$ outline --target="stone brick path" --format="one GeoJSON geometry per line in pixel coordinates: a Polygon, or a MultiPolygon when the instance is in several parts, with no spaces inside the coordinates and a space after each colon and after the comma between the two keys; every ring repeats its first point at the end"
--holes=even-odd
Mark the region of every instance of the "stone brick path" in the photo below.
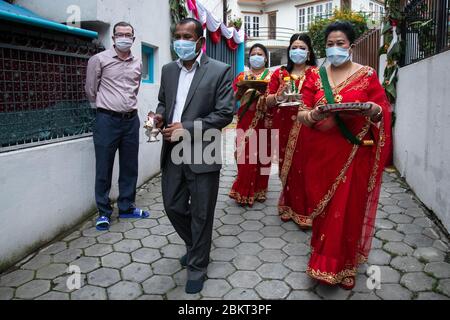
{"type": "Polygon", "coordinates": [[[370,258],[367,264],[360,267],[356,287],[351,291],[319,285],[305,274],[310,248],[310,232],[301,232],[293,222],[282,223],[277,214],[277,200],[281,187],[275,171],[271,176],[269,198],[264,204],[258,203],[251,209],[245,209],[236,205],[227,195],[236,173],[234,165],[227,165],[222,172],[214,225],[212,252],[207,281],[201,294],[187,295],[183,292],[187,273],[181,266],[178,260],[185,252],[183,242],[176,234],[163,210],[159,176],[153,179],[138,190],[137,205],[151,210],[151,218],[144,220],[113,220],[110,232],[97,232],[93,226],[95,218],[91,219],[65,237],[34,254],[0,276],[0,299],[225,299],[450,299],[450,286],[449,241],[413,197],[406,184],[394,173],[385,173],[376,225],[377,229],[370,258]],[[369,290],[366,285],[366,270],[369,265],[381,266],[381,290],[369,290]],[[78,266],[82,273],[80,290],[69,290],[66,284],[68,276],[67,269],[70,265],[78,266]]]}

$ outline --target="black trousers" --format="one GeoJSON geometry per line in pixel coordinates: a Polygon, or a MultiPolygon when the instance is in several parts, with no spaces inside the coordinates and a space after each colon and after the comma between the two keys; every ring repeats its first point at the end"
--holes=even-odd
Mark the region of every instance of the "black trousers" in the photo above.
{"type": "Polygon", "coordinates": [[[169,159],[162,169],[162,193],[165,210],[176,231],[186,244],[187,250],[187,268],[188,280],[197,280],[206,275],[210,254],[215,207],[217,199],[219,186],[220,171],[208,173],[198,174],[192,172],[188,165],[184,164],[177,165],[172,162],[169,156],[169,159]]]}
{"type": "Polygon", "coordinates": [[[137,115],[129,119],[125,118],[119,118],[108,114],[97,112],[96,117],[93,136],[95,149],[96,163],[95,192],[95,196],[99,214],[110,217],[113,211],[110,202],[109,194],[111,187],[114,161],[117,150],[119,150],[119,190],[118,207],[120,213],[126,213],[134,209],[138,174],[139,131],[140,123],[137,115]]]}

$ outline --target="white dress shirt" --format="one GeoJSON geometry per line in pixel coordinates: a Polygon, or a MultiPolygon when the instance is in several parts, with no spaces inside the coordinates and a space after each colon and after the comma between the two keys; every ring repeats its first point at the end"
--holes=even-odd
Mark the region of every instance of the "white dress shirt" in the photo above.
{"type": "Polygon", "coordinates": [[[196,71],[198,66],[200,66],[201,60],[203,53],[201,52],[197,58],[191,69],[189,70],[184,66],[181,60],[177,60],[177,63],[181,70],[180,72],[177,92],[175,105],[174,107],[174,111],[172,119],[172,123],[181,123],[181,119],[184,108],[189,91],[196,71]]]}

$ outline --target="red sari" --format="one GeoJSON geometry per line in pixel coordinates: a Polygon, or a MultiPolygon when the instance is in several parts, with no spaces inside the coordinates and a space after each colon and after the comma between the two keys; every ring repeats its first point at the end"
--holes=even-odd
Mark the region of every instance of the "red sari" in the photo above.
{"type": "MultiPolygon", "coordinates": [[[[270,150],[270,134],[264,135],[259,130],[266,129],[265,124],[266,107],[264,94],[262,94],[253,89],[247,91],[241,99],[241,106],[237,114],[238,118],[237,129],[242,129],[237,131],[236,144],[237,176],[229,193],[229,197],[236,200],[238,204],[252,206],[255,201],[262,202],[266,200],[271,163],[272,162],[264,163],[261,160],[259,148],[261,145],[260,139],[264,139],[268,147],[266,153],[268,154],[270,150]],[[252,142],[252,148],[248,143],[252,142]]],[[[247,76],[252,76],[251,73],[246,73],[242,72],[235,78],[233,85],[235,93],[238,89],[236,84],[247,76]]],[[[268,72],[263,80],[269,81],[272,72],[268,72]]]]}
{"type": "MultiPolygon", "coordinates": [[[[299,151],[296,147],[298,139],[302,133],[300,129],[301,125],[296,120],[299,107],[274,107],[272,111],[273,123],[273,128],[279,130],[278,140],[279,152],[279,175],[283,188],[279,201],[278,207],[279,215],[283,221],[294,220],[301,228],[308,228],[312,226],[312,221],[306,214],[306,210],[303,210],[305,198],[305,194],[299,189],[290,187],[290,174],[292,163],[296,161],[299,151]]],[[[284,78],[291,77],[286,70],[279,69],[274,72],[269,85],[268,93],[273,94],[277,93],[284,78]]],[[[296,87],[301,91],[304,84],[316,68],[314,67],[308,67],[305,71],[305,75],[295,80],[296,87]]]]}
{"type": "MultiPolygon", "coordinates": [[[[361,116],[341,116],[348,129],[362,141],[373,140],[373,146],[354,145],[346,140],[336,125],[334,118],[330,117],[316,124],[313,128],[302,125],[302,136],[296,148],[301,150],[290,171],[290,188],[304,190],[302,195],[306,196],[301,202],[305,206],[297,208],[299,214],[305,214],[313,218],[313,229],[311,243],[312,251],[307,272],[310,276],[329,284],[341,284],[347,287],[353,287],[358,264],[366,261],[370,250],[374,229],[375,219],[381,184],[382,172],[391,151],[391,112],[389,103],[375,71],[370,67],[363,67],[332,90],[337,102],[374,102],[383,108],[383,120],[377,124],[370,122],[368,118],[361,116]]],[[[326,103],[320,77],[317,70],[306,81],[302,89],[303,99],[307,108],[313,108],[326,103]]]]}

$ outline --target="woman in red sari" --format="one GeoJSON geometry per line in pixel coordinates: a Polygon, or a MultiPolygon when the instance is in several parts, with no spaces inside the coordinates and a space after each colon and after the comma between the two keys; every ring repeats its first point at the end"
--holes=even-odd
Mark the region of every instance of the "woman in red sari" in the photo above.
{"type": "Polygon", "coordinates": [[[299,107],[276,107],[282,98],[286,85],[293,85],[296,91],[300,92],[305,82],[310,76],[316,65],[316,58],[312,47],[311,40],[307,34],[294,34],[290,40],[290,45],[288,48],[288,62],[287,67],[283,67],[275,71],[269,84],[267,100],[267,106],[272,107],[271,112],[273,119],[272,129],[278,129],[278,150],[279,176],[283,186],[283,190],[280,196],[278,207],[279,215],[283,221],[293,220],[302,228],[311,228],[312,221],[306,215],[303,210],[297,210],[297,207],[303,207],[304,195],[300,193],[298,189],[289,187],[289,175],[292,163],[298,155],[299,150],[296,150],[297,142],[301,134],[300,125],[296,120],[299,107]]]}
{"type": "MultiPolygon", "coordinates": [[[[236,156],[238,173],[229,195],[230,198],[235,199],[238,204],[252,206],[255,201],[264,202],[266,198],[270,168],[271,164],[270,159],[267,161],[262,161],[268,155],[260,156],[259,147],[264,144],[259,142],[260,138],[266,141],[265,146],[269,145],[268,134],[262,134],[262,129],[266,129],[264,125],[266,112],[266,107],[264,93],[266,88],[263,86],[259,90],[242,86],[238,88],[237,84],[243,80],[262,80],[268,83],[272,74],[267,68],[268,62],[268,53],[266,48],[260,44],[256,44],[249,50],[249,58],[250,70],[239,74],[232,85],[235,92],[235,98],[241,102],[241,106],[237,113],[238,121],[237,126],[236,149],[236,156]]],[[[270,151],[268,147],[266,154],[270,151]]]]}
{"type": "Polygon", "coordinates": [[[373,68],[353,63],[350,58],[355,35],[351,25],[346,22],[336,22],[329,25],[326,31],[327,60],[332,64],[324,70],[326,76],[321,76],[317,70],[305,83],[302,90],[304,109],[299,111],[298,118],[305,135],[296,147],[302,150],[298,160],[291,169],[292,179],[298,181],[297,187],[308,192],[304,210],[313,220],[313,229],[311,242],[312,250],[307,272],[312,277],[324,283],[333,285],[337,284],[346,289],[354,288],[358,265],[368,258],[372,240],[383,169],[391,151],[391,113],[389,104],[384,91],[373,68]],[[367,111],[351,114],[322,113],[318,107],[330,103],[330,95],[337,103],[356,102],[370,102],[371,108],[367,111]],[[332,90],[325,92],[327,78],[332,90]]]}

